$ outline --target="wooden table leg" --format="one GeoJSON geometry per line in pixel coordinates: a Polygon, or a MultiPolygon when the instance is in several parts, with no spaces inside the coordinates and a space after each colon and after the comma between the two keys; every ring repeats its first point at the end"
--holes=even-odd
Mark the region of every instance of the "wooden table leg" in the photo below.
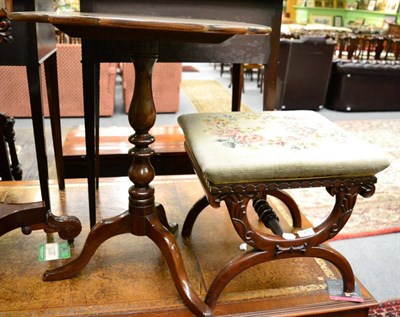
{"type": "Polygon", "coordinates": [[[99,119],[97,115],[99,104],[99,98],[98,94],[99,90],[99,63],[95,63],[92,57],[92,43],[88,40],[84,40],[82,43],[82,63],[83,79],[84,111],[85,134],[86,150],[86,164],[88,187],[89,213],[90,219],[90,227],[92,228],[96,223],[96,169],[98,157],[98,127],[99,119]]]}
{"type": "MultiPolygon", "coordinates": [[[[33,127],[34,133],[34,137],[39,178],[42,199],[44,202],[45,206],[43,214],[46,219],[40,222],[28,223],[26,227],[23,231],[26,234],[30,234],[31,230],[44,229],[49,232],[59,232],[60,237],[71,241],[81,232],[81,225],[79,220],[75,217],[60,217],[54,216],[51,212],[50,197],[48,179],[49,179],[48,170],[48,165],[45,139],[44,132],[44,119],[41,96],[40,82],[40,70],[38,62],[31,62],[26,66],[28,81],[29,93],[33,127]],[[72,228],[73,233],[69,234],[69,224],[72,224],[73,230],[72,228]]],[[[52,102],[56,100],[54,94],[57,92],[53,89],[52,94],[53,92],[52,102]]],[[[54,53],[54,57],[49,62],[54,64],[56,62],[54,53]]]]}
{"type": "Polygon", "coordinates": [[[127,212],[112,218],[102,220],[93,227],[87,238],[81,254],[77,258],[63,266],[54,269],[48,270],[44,273],[43,278],[44,281],[53,281],[71,278],[71,277],[75,276],[87,265],[97,249],[104,241],[114,236],[130,232],[129,224],[130,216],[127,212]]]}
{"type": "Polygon", "coordinates": [[[48,183],[48,165],[44,132],[44,118],[42,106],[40,83],[40,70],[38,62],[34,63],[29,63],[26,68],[27,72],[30,102],[32,117],[36,155],[42,199],[46,203],[46,208],[51,209],[50,204],[50,199],[48,183]]]}
{"type": "Polygon", "coordinates": [[[231,71],[232,89],[232,111],[240,111],[241,105],[241,97],[243,90],[244,83],[243,66],[242,64],[233,64],[232,67],[231,71]]]}
{"type": "Polygon", "coordinates": [[[60,191],[65,189],[65,182],[64,167],[62,147],[62,137],[60,117],[60,109],[59,96],[58,85],[57,62],[57,55],[55,50],[54,53],[47,57],[44,63],[46,79],[46,85],[48,96],[48,100],[50,117],[54,152],[55,162],[57,174],[58,183],[60,191]]]}
{"type": "MultiPolygon", "coordinates": [[[[134,94],[128,116],[130,124],[135,132],[128,139],[134,146],[129,152],[133,160],[128,175],[133,184],[129,190],[129,210],[120,215],[109,219],[104,219],[93,227],[87,239],[81,254],[75,259],[64,266],[47,271],[43,277],[46,281],[63,279],[71,277],[79,273],[88,263],[98,247],[106,240],[119,234],[128,233],[139,236],[147,236],[156,244],[161,251],[168,265],[176,288],[188,308],[197,316],[213,316],[213,312],[200,298],[190,284],[183,262],[179,248],[173,235],[168,229],[176,229],[176,227],[166,227],[167,221],[164,208],[159,204],[155,203],[154,187],[150,185],[155,176],[155,172],[150,160],[154,152],[149,146],[156,140],[148,133],[155,123],[156,113],[152,93],[152,71],[157,58],[157,43],[140,43],[139,50],[132,59],[135,67],[135,85],[134,94]]],[[[94,138],[91,138],[89,146],[94,146],[94,138]]],[[[94,128],[93,124],[90,128],[94,128]]],[[[94,170],[94,166],[90,167],[94,170]]]]}
{"type": "MultiPolygon", "coordinates": [[[[133,162],[129,171],[129,179],[135,184],[129,190],[129,211],[132,216],[131,230],[134,235],[145,235],[152,239],[160,249],[169,267],[173,280],[178,291],[185,303],[196,316],[213,316],[212,311],[198,296],[189,282],[182,260],[181,254],[174,237],[161,223],[157,216],[156,208],[161,209],[160,205],[155,206],[154,189],[149,183],[154,179],[155,171],[149,160],[155,152],[148,146],[154,142],[154,137],[148,133],[155,123],[156,113],[152,93],[152,70],[157,58],[156,51],[158,46],[153,43],[144,43],[143,50],[132,58],[135,68],[135,86],[133,99],[128,114],[130,124],[136,133],[129,138],[130,143],[136,146],[129,151],[133,158],[133,162]]],[[[163,217],[163,223],[167,219],[163,217]]]]}

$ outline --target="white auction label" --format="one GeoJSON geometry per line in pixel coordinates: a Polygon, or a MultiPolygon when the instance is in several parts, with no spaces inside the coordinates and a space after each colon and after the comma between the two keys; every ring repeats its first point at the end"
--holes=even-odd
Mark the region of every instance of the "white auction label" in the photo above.
{"type": "Polygon", "coordinates": [[[314,228],[308,228],[297,232],[298,236],[302,238],[305,237],[311,236],[315,234],[314,230],[312,229],[314,228]]]}

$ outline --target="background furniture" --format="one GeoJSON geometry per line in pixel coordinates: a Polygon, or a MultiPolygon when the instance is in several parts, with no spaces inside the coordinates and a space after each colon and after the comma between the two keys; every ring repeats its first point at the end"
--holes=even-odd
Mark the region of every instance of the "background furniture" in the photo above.
{"type": "Polygon", "coordinates": [[[337,36],[338,46],[336,57],[341,60],[356,61],[391,61],[395,62],[399,60],[400,54],[400,35],[390,34],[388,33],[384,35],[367,33],[363,34],[351,33],[352,34],[339,35],[337,36]]]}
{"type": "MultiPolygon", "coordinates": [[[[162,0],[153,1],[135,0],[120,0],[116,1],[98,0],[81,0],[81,11],[92,12],[131,13],[149,15],[161,14],[172,17],[205,18],[269,24],[273,29],[273,36],[267,40],[262,40],[255,35],[245,39],[236,36],[220,46],[215,52],[209,44],[197,44],[187,43],[178,48],[175,43],[161,43],[159,62],[200,62],[245,63],[268,64],[267,73],[271,72],[273,76],[265,76],[267,91],[265,97],[264,108],[270,110],[274,108],[274,98],[276,67],[278,59],[278,50],[274,46],[279,40],[279,29],[281,20],[282,2],[262,3],[256,0],[243,2],[238,0],[233,1],[220,0],[211,4],[207,0],[193,1],[176,0],[172,1],[162,0]],[[267,57],[271,51],[271,57],[267,57]],[[230,49],[235,46],[235,50],[230,49]]],[[[129,61],[127,53],[115,50],[107,52],[101,52],[102,60],[129,61]]],[[[233,89],[236,98],[240,98],[240,93],[233,89]]]]}
{"type": "Polygon", "coordinates": [[[337,56],[332,66],[332,70],[327,97],[326,107],[330,109],[341,111],[396,111],[400,110],[400,91],[398,88],[400,84],[400,37],[396,27],[392,24],[386,34],[373,34],[369,32],[344,35],[338,36],[339,47],[337,56]]]}
{"type": "MultiPolygon", "coordinates": [[[[29,99],[32,118],[37,160],[39,173],[39,178],[42,190],[42,197],[49,209],[50,203],[48,189],[48,173],[47,158],[45,144],[43,115],[42,92],[41,85],[40,64],[44,65],[47,78],[46,82],[51,116],[51,126],[52,130],[54,151],[56,157],[62,157],[61,131],[59,119],[59,104],[54,28],[50,26],[35,26],[23,23],[12,27],[12,35],[14,39],[13,43],[2,44],[0,51],[0,67],[7,66],[23,66],[26,70],[26,76],[28,83],[29,99]]],[[[13,1],[14,10],[18,10],[22,11],[39,9],[44,10],[52,8],[52,1],[42,0],[32,0],[28,1],[18,0],[13,1]]],[[[64,172],[62,160],[56,160],[56,167],[60,190],[64,188],[64,172]]],[[[7,109],[13,107],[12,100],[8,99],[7,109]]]]}
{"type": "MultiPolygon", "coordinates": [[[[182,63],[158,63],[154,66],[153,75],[153,81],[152,83],[154,100],[157,113],[173,113],[179,111],[180,86],[182,75],[182,63]]],[[[130,105],[132,99],[135,81],[134,80],[135,76],[134,75],[135,70],[131,63],[121,63],[120,66],[122,78],[123,92],[125,111],[128,112],[130,105]]]]}
{"type": "MultiPolygon", "coordinates": [[[[57,43],[56,47],[57,51],[57,68],[59,91],[60,117],[83,117],[83,92],[81,58],[81,44],[57,43]]],[[[6,112],[13,117],[31,117],[31,109],[26,101],[29,100],[29,89],[27,80],[25,67],[21,66],[2,66],[0,69],[0,77],[9,79],[3,84],[2,91],[4,94],[2,98],[3,102],[0,105],[0,111],[6,112]],[[11,103],[13,107],[8,107],[11,103]]],[[[99,116],[112,116],[114,110],[115,88],[115,83],[117,67],[117,63],[103,63],[100,67],[100,75],[99,116]]],[[[41,74],[41,82],[43,95],[47,96],[46,80],[44,68],[40,66],[41,74]]],[[[43,100],[43,112],[46,117],[50,117],[49,105],[46,97],[43,100]]]]}
{"type": "Polygon", "coordinates": [[[0,113],[0,178],[2,181],[9,180],[22,180],[22,170],[18,160],[17,151],[15,146],[15,142],[14,119],[8,116],[3,113],[0,113]]]}
{"type": "MultiPolygon", "coordinates": [[[[23,66],[26,71],[25,77],[28,83],[29,97],[25,102],[29,100],[32,118],[38,167],[43,199],[50,210],[50,202],[48,188],[48,169],[44,133],[43,110],[40,68],[40,64],[44,65],[47,78],[46,82],[51,115],[51,123],[55,156],[62,157],[61,131],[59,121],[59,105],[56,60],[55,40],[53,27],[48,25],[36,26],[25,23],[21,23],[12,27],[12,36],[15,40],[10,43],[2,43],[0,50],[0,67],[7,66],[23,66]]],[[[41,10],[52,9],[53,3],[47,0],[13,0],[14,10],[24,11],[29,10],[41,10]]],[[[63,166],[62,161],[56,160],[56,166],[60,189],[64,188],[63,166]]],[[[6,109],[13,108],[12,100],[7,99],[6,109]]]]}
{"type": "Polygon", "coordinates": [[[382,64],[378,63],[346,62],[334,62],[327,98],[326,107],[333,110],[344,111],[400,111],[400,64],[396,64],[386,63],[382,64]]]}
{"type": "Polygon", "coordinates": [[[336,43],[330,39],[326,39],[322,37],[309,36],[298,39],[281,39],[280,44],[280,61],[277,84],[277,99],[276,108],[280,110],[298,110],[302,109],[317,110],[321,109],[324,105],[331,71],[331,67],[336,43]]]}
{"type": "MultiPolygon", "coordinates": [[[[43,117],[41,97],[39,64],[43,62],[45,66],[47,77],[49,103],[53,112],[53,119],[52,123],[53,135],[60,136],[60,126],[58,108],[58,97],[55,47],[53,28],[49,26],[39,27],[24,22],[10,28],[10,22],[7,18],[7,12],[14,9],[25,10],[44,9],[52,7],[51,1],[46,1],[6,0],[6,10],[0,7],[0,23],[1,27],[0,38],[0,65],[21,65],[26,66],[35,143],[36,157],[38,164],[41,195],[43,201],[25,204],[14,204],[0,203],[0,236],[19,227],[24,234],[29,234],[33,230],[43,229],[47,232],[57,232],[62,239],[73,240],[81,231],[81,223],[76,217],[56,216],[51,212],[48,182],[47,156],[46,155],[43,123],[43,117]]],[[[61,151],[61,144],[54,144],[56,151],[61,151]]],[[[56,172],[62,172],[59,164],[56,172]]],[[[59,187],[63,187],[64,183],[59,183],[59,187]]],[[[61,142],[61,138],[55,140],[61,142]]],[[[7,77],[1,80],[6,81],[7,77]]]]}

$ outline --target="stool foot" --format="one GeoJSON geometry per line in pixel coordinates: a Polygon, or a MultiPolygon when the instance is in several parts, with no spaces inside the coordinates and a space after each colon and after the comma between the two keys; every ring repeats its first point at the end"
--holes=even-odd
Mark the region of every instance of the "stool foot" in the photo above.
{"type": "Polygon", "coordinates": [[[146,234],[160,249],[168,266],[176,288],[188,308],[197,316],[214,316],[212,311],[199,297],[191,285],[188,278],[182,259],[179,247],[176,245],[176,241],[173,235],[162,224],[157,217],[150,216],[146,217],[147,222],[146,234]]]}
{"type": "Polygon", "coordinates": [[[276,252],[264,251],[253,249],[237,257],[224,266],[222,269],[214,279],[207,293],[205,302],[209,307],[214,308],[221,293],[227,284],[238,275],[249,268],[259,264],[274,260],[297,257],[307,257],[320,258],[328,261],[334,265],[339,271],[342,277],[343,282],[344,292],[354,292],[355,288],[355,278],[350,265],[346,259],[339,253],[332,249],[329,249],[322,246],[315,247],[309,248],[307,250],[300,248],[297,250],[293,248],[290,252],[285,252],[277,256],[276,252]]]}
{"type": "Polygon", "coordinates": [[[208,200],[206,196],[204,196],[198,200],[192,207],[188,213],[185,219],[182,229],[182,237],[186,238],[190,236],[195,222],[200,213],[206,208],[209,204],[208,200]]]}
{"type": "Polygon", "coordinates": [[[269,251],[260,251],[256,249],[252,249],[234,259],[227,264],[222,269],[214,279],[207,293],[205,300],[206,304],[213,309],[216,305],[218,299],[221,293],[225,287],[231,280],[244,271],[249,268],[256,265],[273,259],[273,253],[269,251]]]}
{"type": "Polygon", "coordinates": [[[86,242],[80,254],[77,258],[63,266],[50,270],[46,271],[43,276],[43,281],[53,281],[71,278],[71,277],[75,276],[86,266],[97,249],[103,242],[112,237],[121,234],[130,232],[130,214],[127,212],[115,217],[103,220],[94,226],[87,238],[86,242]]]}
{"type": "Polygon", "coordinates": [[[328,261],[334,265],[339,271],[342,277],[343,281],[343,291],[350,293],[355,291],[355,279],[353,271],[349,263],[343,255],[336,251],[332,249],[322,246],[318,246],[310,249],[306,256],[317,257],[328,261]]]}

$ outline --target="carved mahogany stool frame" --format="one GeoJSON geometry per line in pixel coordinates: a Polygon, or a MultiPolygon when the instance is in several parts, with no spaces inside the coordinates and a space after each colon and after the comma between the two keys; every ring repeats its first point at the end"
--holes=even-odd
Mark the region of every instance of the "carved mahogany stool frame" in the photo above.
{"type": "Polygon", "coordinates": [[[298,257],[317,257],[331,262],[339,271],[342,277],[345,292],[355,292],[355,278],[349,262],[338,252],[321,244],[338,234],[350,217],[358,195],[365,197],[371,197],[375,191],[376,177],[332,178],[322,178],[318,179],[252,183],[215,185],[206,181],[190,149],[186,147],[189,156],[206,193],[190,210],[185,220],[182,231],[182,236],[188,238],[191,234],[195,222],[200,213],[209,205],[215,208],[219,208],[222,201],[226,204],[233,226],[242,240],[253,248],[232,260],[222,268],[213,281],[207,292],[205,303],[214,309],[221,293],[227,284],[240,273],[251,267],[265,262],[282,259],[298,257]],[[293,198],[282,190],[308,187],[325,187],[328,193],[335,198],[334,206],[329,216],[320,224],[313,228],[314,234],[304,237],[297,237],[293,240],[287,240],[280,236],[266,233],[254,228],[248,218],[248,205],[250,201],[266,198],[268,195],[276,197],[284,203],[290,212],[294,228],[301,228],[301,216],[299,208],[293,198]]]}

